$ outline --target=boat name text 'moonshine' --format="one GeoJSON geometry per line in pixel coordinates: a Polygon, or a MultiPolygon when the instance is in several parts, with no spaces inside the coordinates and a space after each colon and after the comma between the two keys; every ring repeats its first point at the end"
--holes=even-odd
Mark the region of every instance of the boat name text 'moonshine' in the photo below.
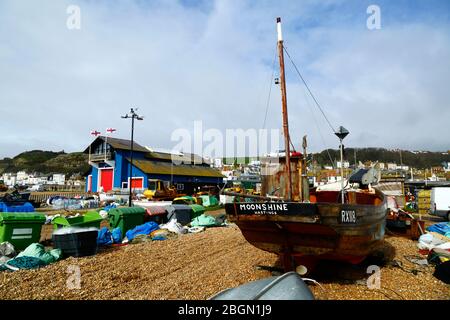
{"type": "Polygon", "coordinates": [[[282,213],[286,213],[289,211],[287,203],[280,203],[282,204],[276,203],[249,203],[247,204],[240,204],[239,206],[239,210],[242,213],[249,211],[253,214],[277,214],[282,213]]]}

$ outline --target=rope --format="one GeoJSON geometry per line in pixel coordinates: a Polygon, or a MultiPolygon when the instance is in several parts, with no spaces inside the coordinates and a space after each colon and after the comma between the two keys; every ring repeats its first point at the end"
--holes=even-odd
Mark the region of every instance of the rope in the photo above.
{"type": "Polygon", "coordinates": [[[334,134],[336,132],[330,121],[329,121],[322,108],[313,94],[310,89],[300,72],[296,65],[290,56],[285,46],[283,46],[283,48],[292,64],[297,73],[313,99],[319,109],[330,127],[334,134]]]}
{"type": "Polygon", "coordinates": [[[324,146],[331,164],[332,168],[335,169],[334,162],[329,151],[329,148],[326,147],[325,139],[324,138],[321,130],[317,120],[312,109],[311,103],[306,94],[302,89],[302,92],[305,98],[306,103],[313,119],[317,129],[320,137],[324,146]]]}
{"type": "Polygon", "coordinates": [[[328,300],[329,300],[329,297],[327,292],[325,288],[317,281],[313,279],[309,278],[302,278],[302,280],[306,282],[307,281],[309,281],[315,284],[316,285],[318,285],[324,293],[325,295],[325,299],[328,300]]]}
{"type": "MultiPolygon", "coordinates": [[[[405,300],[405,298],[400,294],[394,290],[389,288],[382,288],[378,289],[370,289],[370,290],[378,292],[382,294],[390,300],[395,300],[395,297],[394,299],[385,292],[382,290],[386,290],[392,292],[398,296],[401,300],[405,300]]],[[[363,287],[367,286],[364,284],[356,284],[361,286],[365,286],[363,287]]]]}

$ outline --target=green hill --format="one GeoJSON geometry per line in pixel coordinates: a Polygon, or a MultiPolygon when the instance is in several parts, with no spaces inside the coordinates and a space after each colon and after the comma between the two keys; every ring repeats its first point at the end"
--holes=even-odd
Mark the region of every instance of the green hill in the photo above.
{"type": "Polygon", "coordinates": [[[68,176],[75,174],[83,174],[90,168],[87,162],[88,156],[80,152],[73,153],[57,152],[37,150],[24,152],[12,158],[5,158],[0,161],[0,174],[7,172],[15,173],[19,171],[36,172],[45,174],[60,173],[66,174],[68,176]]]}
{"type": "MultiPolygon", "coordinates": [[[[420,169],[429,168],[433,166],[441,166],[443,162],[450,162],[450,151],[440,152],[432,152],[428,151],[416,152],[402,150],[400,155],[400,151],[391,150],[383,148],[345,148],[344,159],[350,162],[352,166],[355,162],[355,150],[356,152],[356,162],[377,161],[384,163],[395,163],[399,165],[401,164],[420,169]]],[[[340,160],[340,153],[338,149],[327,149],[318,153],[308,154],[308,159],[313,158],[316,163],[321,166],[330,165],[340,160]]],[[[256,157],[239,157],[237,158],[224,158],[222,159],[225,164],[242,163],[248,164],[252,160],[256,160],[256,157]]]]}
{"type": "MultiPolygon", "coordinates": [[[[29,173],[35,172],[45,174],[62,173],[68,176],[75,174],[83,174],[88,171],[89,167],[88,162],[88,155],[78,152],[71,153],[36,150],[32,150],[20,154],[12,158],[8,158],[0,159],[0,174],[7,172],[15,173],[19,171],[25,171],[29,173]]],[[[432,166],[439,166],[445,161],[450,163],[450,152],[424,152],[418,153],[402,150],[401,155],[403,164],[417,168],[429,168],[432,166]]],[[[363,162],[367,161],[394,162],[400,165],[400,152],[381,148],[356,148],[356,160],[363,162]]],[[[314,161],[323,166],[323,165],[331,165],[330,156],[333,161],[339,160],[339,151],[335,149],[328,149],[321,152],[313,154],[314,161]]],[[[227,158],[229,164],[235,161],[241,163],[248,163],[257,157],[244,157],[239,159],[231,158],[227,158]]],[[[345,150],[345,159],[354,164],[354,148],[349,148],[345,150]]]]}

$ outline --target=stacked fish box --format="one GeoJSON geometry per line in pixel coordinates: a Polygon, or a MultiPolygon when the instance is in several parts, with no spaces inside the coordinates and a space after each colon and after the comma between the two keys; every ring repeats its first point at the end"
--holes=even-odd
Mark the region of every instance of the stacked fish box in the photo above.
{"type": "Polygon", "coordinates": [[[431,190],[422,190],[418,192],[417,197],[418,213],[421,214],[428,214],[430,210],[431,200],[431,190]]]}

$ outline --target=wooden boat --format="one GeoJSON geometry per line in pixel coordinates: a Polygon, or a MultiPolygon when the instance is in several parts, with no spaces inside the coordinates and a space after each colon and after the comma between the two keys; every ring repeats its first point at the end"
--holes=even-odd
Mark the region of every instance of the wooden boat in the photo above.
{"type": "Polygon", "coordinates": [[[353,263],[360,263],[376,246],[384,238],[385,222],[387,209],[383,194],[376,190],[372,192],[353,191],[346,193],[351,200],[343,204],[337,202],[341,192],[333,191],[311,192],[311,203],[270,201],[244,202],[229,203],[225,205],[227,216],[230,222],[236,223],[247,241],[260,249],[279,254],[282,259],[285,270],[295,270],[296,266],[303,265],[310,269],[321,259],[341,260],[353,263]]]}
{"type": "Polygon", "coordinates": [[[127,202],[129,198],[129,193],[128,193],[125,191],[111,191],[107,192],[99,192],[99,200],[101,201],[120,202],[127,202]]]}
{"type": "MultiPolygon", "coordinates": [[[[307,178],[305,157],[306,149],[306,141],[304,141],[304,152],[291,152],[289,147],[290,141],[288,128],[283,55],[283,42],[281,36],[281,19],[277,19],[279,35],[278,47],[279,51],[285,145],[284,156],[262,160],[262,181],[261,196],[224,192],[227,196],[235,196],[235,203],[226,203],[225,208],[229,221],[236,223],[246,240],[256,247],[280,255],[285,271],[294,270],[301,265],[304,273],[311,270],[318,261],[326,259],[346,261],[352,263],[359,263],[376,247],[384,237],[386,218],[388,211],[386,198],[383,193],[371,186],[375,181],[373,171],[361,169],[353,174],[349,180],[355,188],[344,188],[343,181],[341,190],[329,191],[309,190],[307,178]]],[[[342,140],[348,132],[341,127],[339,132],[334,133],[341,139],[341,165],[343,150],[342,140]]],[[[342,167],[341,176],[344,176],[342,167]]]]}

